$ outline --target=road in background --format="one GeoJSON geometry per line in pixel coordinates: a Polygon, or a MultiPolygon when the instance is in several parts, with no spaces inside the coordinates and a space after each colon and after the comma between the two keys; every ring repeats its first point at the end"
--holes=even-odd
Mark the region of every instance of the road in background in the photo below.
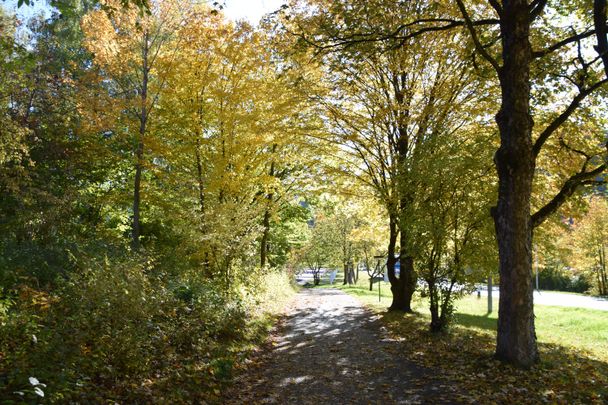
{"type": "MultiPolygon", "coordinates": [[[[540,305],[570,307],[574,307],[608,311],[608,299],[574,294],[563,293],[552,291],[534,291],[534,304],[540,305]]],[[[498,298],[499,296],[499,289],[493,289],[492,296],[498,298]]],[[[487,290],[481,289],[481,296],[487,296],[487,290]]]]}

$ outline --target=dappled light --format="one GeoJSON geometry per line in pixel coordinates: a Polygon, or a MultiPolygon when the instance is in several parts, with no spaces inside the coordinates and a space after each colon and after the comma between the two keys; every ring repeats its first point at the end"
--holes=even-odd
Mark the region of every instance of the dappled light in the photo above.
{"type": "Polygon", "coordinates": [[[241,404],[608,403],[608,0],[0,0],[0,404],[241,404]]]}
{"type": "Polygon", "coordinates": [[[294,304],[283,318],[281,326],[267,347],[267,352],[261,353],[256,367],[238,377],[234,388],[227,394],[227,401],[235,404],[251,401],[257,401],[287,404],[345,402],[349,403],[388,402],[418,403],[422,401],[437,403],[449,403],[459,397],[457,386],[447,386],[440,377],[425,367],[417,365],[399,354],[398,339],[392,338],[381,325],[381,316],[373,314],[354,298],[336,289],[305,289],[300,292],[294,304]],[[400,400],[404,392],[408,393],[407,399],[400,400]]]}

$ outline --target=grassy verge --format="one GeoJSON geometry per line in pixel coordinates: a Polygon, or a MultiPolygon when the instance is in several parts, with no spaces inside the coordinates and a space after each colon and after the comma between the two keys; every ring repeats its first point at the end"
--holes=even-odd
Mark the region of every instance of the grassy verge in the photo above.
{"type": "MultiPolygon", "coordinates": [[[[487,314],[486,298],[466,297],[457,302],[454,324],[449,333],[435,336],[428,331],[429,315],[426,300],[416,296],[414,304],[415,314],[386,313],[391,297],[388,283],[382,283],[381,288],[382,293],[379,300],[377,284],[371,292],[365,275],[356,286],[343,286],[340,280],[332,286],[357,297],[370,308],[381,315],[390,332],[399,342],[400,350],[416,363],[439,369],[446,378],[461,387],[461,397],[456,399],[464,402],[511,403],[606,403],[608,399],[608,312],[576,308],[536,306],[535,310],[541,362],[531,370],[519,370],[496,361],[492,358],[496,337],[496,322],[498,302],[494,303],[494,313],[487,314]]],[[[319,287],[328,287],[327,282],[319,287]]]]}

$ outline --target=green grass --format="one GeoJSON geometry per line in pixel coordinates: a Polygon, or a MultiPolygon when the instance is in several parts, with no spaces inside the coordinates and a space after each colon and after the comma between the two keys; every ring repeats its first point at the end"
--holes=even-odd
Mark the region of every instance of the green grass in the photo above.
{"type": "MultiPolygon", "coordinates": [[[[537,335],[539,343],[550,343],[585,351],[590,357],[604,362],[608,361],[608,312],[604,311],[579,308],[535,305],[537,335]]],[[[478,298],[474,295],[470,295],[456,301],[455,325],[478,332],[495,334],[497,325],[498,305],[498,299],[493,299],[493,313],[487,314],[487,297],[478,298]]],[[[338,276],[333,286],[359,298],[366,305],[378,311],[383,311],[391,304],[391,295],[389,283],[381,282],[381,302],[378,298],[378,285],[374,283],[374,290],[370,292],[367,275],[361,274],[357,285],[351,286],[342,286],[342,281],[338,276]]],[[[417,293],[414,298],[413,309],[425,318],[430,318],[428,307],[428,299],[421,298],[417,293]]],[[[330,287],[326,280],[322,280],[321,288],[330,287]]]]}

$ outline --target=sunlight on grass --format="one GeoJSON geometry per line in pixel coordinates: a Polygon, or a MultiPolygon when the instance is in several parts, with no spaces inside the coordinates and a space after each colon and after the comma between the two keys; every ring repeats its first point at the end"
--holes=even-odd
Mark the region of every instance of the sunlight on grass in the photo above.
{"type": "MultiPolygon", "coordinates": [[[[539,342],[556,344],[585,351],[593,358],[603,361],[608,361],[608,313],[604,311],[579,308],[535,305],[536,329],[539,342]]],[[[471,295],[456,301],[455,324],[459,327],[470,329],[495,335],[497,325],[498,307],[498,299],[494,299],[493,304],[494,311],[487,315],[487,298],[471,295]]],[[[389,283],[382,282],[380,287],[381,291],[380,302],[378,292],[378,284],[374,284],[374,290],[370,292],[367,275],[360,275],[357,285],[351,286],[343,285],[339,274],[334,284],[330,286],[325,279],[321,283],[320,288],[334,287],[342,290],[360,299],[364,304],[377,311],[385,311],[391,302],[391,295],[389,283]]],[[[416,293],[412,308],[426,318],[430,318],[428,307],[428,300],[416,293]]]]}

